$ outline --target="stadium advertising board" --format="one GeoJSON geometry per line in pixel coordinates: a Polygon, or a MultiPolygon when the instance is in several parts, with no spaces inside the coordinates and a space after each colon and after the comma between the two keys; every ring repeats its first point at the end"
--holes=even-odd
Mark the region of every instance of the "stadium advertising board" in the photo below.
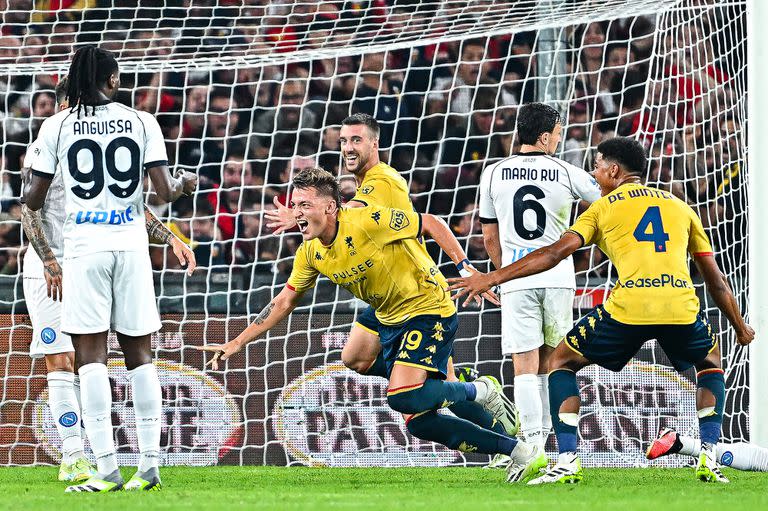
{"type": "MultiPolygon", "coordinates": [[[[153,337],[163,390],[164,404],[162,443],[167,463],[196,465],[211,464],[248,464],[350,466],[434,466],[486,462],[487,456],[460,453],[411,437],[400,416],[386,405],[384,379],[360,376],[344,368],[339,360],[353,314],[295,314],[264,339],[259,339],[227,363],[226,371],[205,371],[203,355],[192,346],[232,339],[248,323],[242,318],[166,315],[163,330],[153,337]]],[[[594,367],[579,372],[582,399],[581,446],[585,465],[643,466],[643,450],[661,426],[671,425],[684,432],[695,428],[694,386],[689,375],[681,376],[662,364],[666,359],[651,342],[621,374],[594,367]]],[[[3,395],[0,464],[55,463],[58,442],[46,402],[44,365],[27,357],[31,328],[0,329],[0,351],[6,359],[0,366],[3,395]]],[[[457,363],[475,367],[482,373],[500,376],[508,396],[512,397],[512,365],[501,357],[498,334],[500,319],[498,313],[462,313],[454,352],[457,363]]],[[[110,375],[113,385],[113,421],[121,464],[134,464],[136,457],[130,390],[116,343],[110,343],[110,375]]],[[[3,325],[24,323],[25,316],[2,316],[3,325]]],[[[733,404],[729,402],[723,431],[728,431],[733,404]]],[[[551,436],[548,448],[554,450],[554,440],[551,436]]]]}

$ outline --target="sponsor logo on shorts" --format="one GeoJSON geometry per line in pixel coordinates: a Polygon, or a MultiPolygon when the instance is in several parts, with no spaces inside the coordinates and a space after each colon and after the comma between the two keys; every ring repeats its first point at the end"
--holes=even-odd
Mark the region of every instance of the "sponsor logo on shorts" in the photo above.
{"type": "Polygon", "coordinates": [[[628,288],[659,288],[663,287],[682,288],[692,289],[693,286],[690,280],[678,278],[669,274],[662,274],[658,277],[654,278],[641,278],[628,280],[621,283],[622,286],[628,288]]]}
{"type": "Polygon", "coordinates": [[[41,332],[41,339],[44,344],[48,345],[53,343],[56,339],[56,334],[55,330],[49,327],[45,327],[41,332]]]}
{"type": "Polygon", "coordinates": [[[66,427],[70,427],[75,426],[78,422],[78,417],[76,413],[71,411],[65,413],[61,415],[58,421],[62,426],[66,427]]]}
{"type": "Polygon", "coordinates": [[[733,454],[731,451],[728,451],[724,452],[721,458],[721,464],[727,466],[731,466],[733,462],[734,458],[733,454]]]}

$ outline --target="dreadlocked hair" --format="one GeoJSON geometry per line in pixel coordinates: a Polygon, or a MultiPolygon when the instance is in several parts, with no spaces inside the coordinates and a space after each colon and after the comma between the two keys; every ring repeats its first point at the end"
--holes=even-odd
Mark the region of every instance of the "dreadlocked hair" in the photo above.
{"type": "Polygon", "coordinates": [[[87,116],[86,106],[91,106],[94,113],[96,104],[100,102],[99,90],[104,86],[111,75],[118,70],[118,65],[114,56],[111,52],[90,45],[82,47],[75,53],[69,69],[66,97],[70,106],[76,110],[79,119],[81,111],[87,116]]]}

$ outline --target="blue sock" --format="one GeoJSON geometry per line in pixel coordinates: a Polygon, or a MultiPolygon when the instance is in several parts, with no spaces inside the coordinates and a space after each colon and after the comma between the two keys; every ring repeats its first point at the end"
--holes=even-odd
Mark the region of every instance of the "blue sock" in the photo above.
{"type": "Polygon", "coordinates": [[[716,444],[720,438],[725,400],[725,388],[724,373],[722,369],[711,369],[702,371],[697,374],[697,387],[708,390],[715,396],[715,408],[713,412],[705,417],[699,417],[700,437],[702,443],[716,444]]]}
{"type": "Polygon", "coordinates": [[[463,452],[474,452],[488,454],[503,454],[510,455],[517,443],[517,440],[480,427],[466,420],[448,415],[439,414],[435,411],[430,411],[412,418],[407,423],[407,428],[410,433],[421,439],[432,441],[463,452]]]}
{"type": "Polygon", "coordinates": [[[548,381],[550,404],[550,411],[560,453],[567,452],[574,452],[577,450],[578,430],[577,426],[564,423],[560,417],[560,408],[564,401],[573,396],[579,397],[579,391],[576,379],[576,375],[573,371],[561,369],[553,371],[549,374],[548,381]]]}
{"type": "Polygon", "coordinates": [[[387,367],[381,350],[373,363],[366,371],[364,374],[368,376],[379,376],[384,378],[388,378],[387,367]]]}
{"type": "Polygon", "coordinates": [[[456,403],[448,409],[458,417],[469,421],[485,429],[490,430],[503,435],[508,436],[502,424],[498,421],[480,404],[470,401],[456,403]]]}
{"type": "Polygon", "coordinates": [[[468,400],[468,388],[476,389],[471,383],[455,382],[450,382],[434,379],[428,379],[421,384],[387,390],[387,400],[389,405],[393,410],[405,414],[414,414],[429,410],[435,410],[468,400]]]}

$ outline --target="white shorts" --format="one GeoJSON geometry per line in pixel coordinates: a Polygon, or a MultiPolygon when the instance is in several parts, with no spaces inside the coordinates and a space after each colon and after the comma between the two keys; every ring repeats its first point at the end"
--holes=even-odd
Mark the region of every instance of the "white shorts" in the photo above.
{"type": "Polygon", "coordinates": [[[42,278],[23,278],[23,285],[25,300],[33,328],[33,335],[30,347],[29,353],[32,358],[40,358],[46,355],[60,354],[74,351],[72,341],[69,335],[62,333],[61,328],[61,322],[62,306],[61,302],[53,300],[47,296],[47,288],[46,281],[42,278]]]}
{"type": "Polygon", "coordinates": [[[531,351],[545,345],[555,348],[564,336],[573,326],[573,307],[575,290],[565,288],[540,288],[508,292],[501,295],[502,331],[502,354],[507,355],[531,351]]]}
{"type": "Polygon", "coordinates": [[[131,251],[100,252],[68,259],[63,274],[63,307],[62,330],[70,334],[89,334],[110,330],[130,336],[142,336],[158,331],[161,325],[156,303],[150,258],[147,250],[131,251]]]}

